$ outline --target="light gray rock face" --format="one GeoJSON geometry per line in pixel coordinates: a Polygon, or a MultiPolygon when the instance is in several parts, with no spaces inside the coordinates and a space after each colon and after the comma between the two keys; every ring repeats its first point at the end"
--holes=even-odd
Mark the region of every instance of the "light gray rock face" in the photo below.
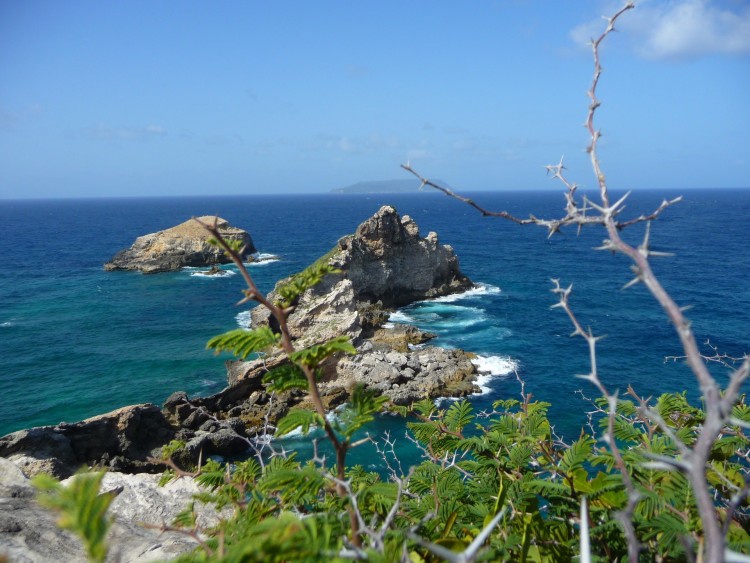
{"type": "MultiPolygon", "coordinates": [[[[355,341],[361,336],[364,327],[363,317],[367,308],[376,303],[388,310],[419,300],[460,292],[474,285],[460,270],[457,257],[450,246],[439,244],[437,235],[432,231],[426,238],[420,238],[418,226],[409,216],[401,218],[392,206],[382,206],[378,212],[359,226],[354,234],[343,237],[327,256],[328,263],[342,272],[328,275],[322,282],[301,295],[293,313],[289,316],[288,323],[293,338],[298,339],[297,346],[302,347],[340,335],[347,335],[355,341]]],[[[251,314],[253,327],[269,323],[270,315],[264,308],[256,307],[251,314]]],[[[273,301],[277,295],[273,292],[269,296],[273,301]]]]}
{"type": "MultiPolygon", "coordinates": [[[[138,237],[130,248],[121,251],[103,266],[105,270],[136,270],[146,273],[153,273],[177,270],[186,266],[200,267],[229,262],[223,251],[218,247],[209,243],[211,236],[199,223],[192,219],[172,228],[138,237]]],[[[204,223],[211,224],[215,222],[222,236],[229,241],[241,240],[245,248],[245,257],[256,252],[252,239],[246,231],[232,226],[223,218],[212,216],[203,216],[198,219],[204,223]]]]}
{"type": "Polygon", "coordinates": [[[460,271],[457,257],[450,245],[439,245],[437,233],[431,232],[424,238],[420,238],[418,225],[408,216],[401,217],[392,206],[383,206],[375,215],[360,225],[354,234],[341,238],[338,244],[339,251],[331,258],[330,263],[344,271],[346,276],[352,283],[357,301],[380,302],[387,308],[399,307],[418,300],[450,294],[470,288],[474,284],[460,271]]]}
{"type": "MultiPolygon", "coordinates": [[[[181,479],[158,488],[158,476],[145,474],[133,475],[118,473],[106,473],[102,483],[101,492],[121,490],[110,506],[109,513],[115,520],[108,536],[110,551],[107,561],[140,562],[170,559],[195,548],[197,544],[192,538],[179,534],[146,527],[172,523],[177,514],[191,502],[193,495],[200,491],[197,485],[192,479],[181,479]]],[[[10,461],[0,458],[0,555],[14,562],[86,562],[86,556],[78,537],[57,527],[55,513],[38,505],[35,500],[35,491],[21,471],[10,461]]],[[[215,524],[219,517],[212,508],[195,503],[199,524],[205,527],[215,524]]]]}
{"type": "Polygon", "coordinates": [[[350,390],[356,383],[363,383],[368,387],[376,389],[396,404],[407,405],[419,400],[440,397],[461,397],[480,390],[474,383],[476,376],[476,369],[471,361],[472,355],[460,350],[449,350],[433,347],[426,347],[406,352],[375,350],[360,353],[356,356],[342,358],[337,365],[338,378],[327,386],[341,386],[350,390]]]}

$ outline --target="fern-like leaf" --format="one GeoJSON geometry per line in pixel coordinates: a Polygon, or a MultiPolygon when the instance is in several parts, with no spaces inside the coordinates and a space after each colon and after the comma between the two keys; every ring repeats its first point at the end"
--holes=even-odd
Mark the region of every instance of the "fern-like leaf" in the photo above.
{"type": "Polygon", "coordinates": [[[214,337],[207,342],[206,349],[213,349],[218,353],[224,351],[232,352],[237,358],[244,359],[252,353],[262,351],[268,347],[277,343],[279,339],[279,335],[275,334],[269,327],[264,326],[253,330],[240,329],[236,329],[214,337]]]}
{"type": "Polygon", "coordinates": [[[300,428],[303,434],[307,434],[312,427],[324,424],[321,418],[315,411],[302,408],[293,409],[277,423],[276,436],[280,437],[300,428]]]}
{"type": "Polygon", "coordinates": [[[346,336],[340,336],[318,345],[314,345],[308,348],[294,352],[290,356],[290,360],[296,364],[305,365],[314,369],[324,360],[333,354],[339,352],[350,354],[355,354],[356,350],[346,336]]]}
{"type": "Polygon", "coordinates": [[[281,299],[276,303],[283,308],[291,306],[300,295],[310,288],[321,282],[326,275],[340,273],[340,271],[328,264],[327,255],[317,261],[301,272],[291,277],[287,281],[276,288],[276,292],[281,299]]]}
{"type": "Polygon", "coordinates": [[[105,538],[111,524],[111,520],[106,513],[114,497],[110,494],[100,494],[99,489],[105,473],[82,473],[75,476],[67,487],[49,475],[38,474],[31,483],[39,490],[38,501],[44,506],[59,512],[58,526],[74,532],[82,538],[89,560],[99,562],[105,560],[108,550],[105,538]]]}
{"type": "Polygon", "coordinates": [[[291,364],[285,364],[270,370],[263,376],[263,382],[266,383],[269,391],[274,391],[281,392],[293,389],[298,389],[307,390],[309,385],[306,377],[298,365],[289,363],[291,364]]]}

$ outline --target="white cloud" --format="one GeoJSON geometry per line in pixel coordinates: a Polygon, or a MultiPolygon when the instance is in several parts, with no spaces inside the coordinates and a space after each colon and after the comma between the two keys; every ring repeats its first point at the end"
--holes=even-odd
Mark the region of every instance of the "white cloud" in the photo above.
{"type": "Polygon", "coordinates": [[[99,123],[97,126],[88,128],[83,131],[86,136],[95,140],[114,141],[142,141],[167,135],[167,131],[164,127],[152,124],[142,127],[137,128],[123,127],[113,127],[99,123]]]}
{"type": "MultiPolygon", "coordinates": [[[[636,50],[643,57],[654,59],[683,59],[715,54],[734,55],[750,55],[750,6],[745,2],[710,0],[644,0],[618,21],[617,28],[635,38],[636,50]]],[[[580,24],[571,33],[572,39],[578,43],[585,43],[602,32],[603,24],[601,20],[580,24]]]]}

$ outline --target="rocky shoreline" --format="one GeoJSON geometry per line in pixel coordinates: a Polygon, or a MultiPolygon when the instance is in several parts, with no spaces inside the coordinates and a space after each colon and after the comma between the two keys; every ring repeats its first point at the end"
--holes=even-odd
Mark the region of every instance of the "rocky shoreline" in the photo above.
{"type": "MultiPolygon", "coordinates": [[[[320,391],[328,409],[346,403],[354,386],[361,383],[382,393],[395,405],[407,405],[424,398],[461,397],[478,391],[473,354],[459,350],[448,350],[428,345],[433,336],[409,325],[389,325],[388,316],[395,308],[419,300],[462,292],[475,286],[460,270],[453,248],[439,243],[435,232],[421,238],[417,224],[407,216],[400,217],[394,208],[386,205],[321,258],[338,270],[300,296],[287,320],[297,349],[341,335],[348,336],[357,349],[357,356],[331,357],[323,364],[320,391]]],[[[25,479],[42,472],[66,479],[81,467],[104,468],[115,474],[160,473],[165,467],[154,460],[171,440],[180,440],[186,444],[172,459],[184,468],[212,455],[234,460],[249,455],[255,437],[271,433],[276,422],[292,408],[309,400],[304,392],[296,390],[272,394],[265,389],[261,379],[267,371],[285,361],[281,356],[265,356],[253,361],[227,361],[227,387],[215,395],[190,398],[183,392],[173,393],[161,407],[151,404],[132,405],[82,421],[21,430],[0,438],[0,456],[19,469],[25,479]]],[[[271,322],[267,311],[256,308],[251,313],[254,328],[271,322]]],[[[0,546],[12,535],[13,526],[0,526],[0,546]]],[[[128,264],[120,262],[125,269],[141,269],[145,262],[141,257],[128,264]]],[[[197,248],[203,243],[181,241],[179,248],[197,248]]],[[[0,479],[0,506],[3,502],[2,483],[0,479]]]]}
{"type": "MultiPolygon", "coordinates": [[[[460,292],[473,287],[473,283],[460,271],[457,258],[450,246],[440,245],[435,232],[421,238],[417,225],[408,216],[400,217],[394,208],[386,205],[322,257],[341,272],[327,275],[320,284],[302,294],[287,321],[297,349],[346,334],[357,348],[358,355],[332,358],[324,364],[320,390],[325,404],[333,408],[347,401],[352,388],[361,383],[387,396],[393,404],[404,405],[426,398],[465,396],[478,391],[475,381],[477,372],[470,353],[428,346],[432,336],[410,325],[384,326],[392,309],[417,300],[460,292]]],[[[132,405],[82,421],[22,430],[0,438],[0,455],[16,464],[29,477],[42,472],[66,479],[82,466],[101,467],[126,473],[157,472],[164,468],[151,460],[173,439],[186,443],[175,461],[186,466],[196,463],[199,456],[217,455],[232,459],[246,454],[253,438],[268,431],[290,408],[306,401],[305,393],[298,391],[270,394],[261,383],[264,374],[284,360],[273,356],[246,362],[228,361],[227,388],[211,396],[190,398],[183,392],[173,393],[161,407],[152,404],[132,405]]],[[[268,311],[257,308],[252,311],[252,324],[257,327],[269,322],[268,311]]]]}

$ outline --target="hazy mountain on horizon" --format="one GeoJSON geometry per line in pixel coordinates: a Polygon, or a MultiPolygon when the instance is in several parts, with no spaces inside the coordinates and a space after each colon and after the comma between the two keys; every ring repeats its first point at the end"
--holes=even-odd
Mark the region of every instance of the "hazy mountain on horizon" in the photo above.
{"type": "MultiPolygon", "coordinates": [[[[332,193],[403,193],[416,192],[420,191],[420,181],[416,178],[412,179],[375,180],[358,182],[347,186],[331,190],[332,193]]],[[[433,181],[440,185],[448,187],[445,183],[439,180],[433,181]]],[[[433,190],[423,190],[430,193],[433,190]]]]}

